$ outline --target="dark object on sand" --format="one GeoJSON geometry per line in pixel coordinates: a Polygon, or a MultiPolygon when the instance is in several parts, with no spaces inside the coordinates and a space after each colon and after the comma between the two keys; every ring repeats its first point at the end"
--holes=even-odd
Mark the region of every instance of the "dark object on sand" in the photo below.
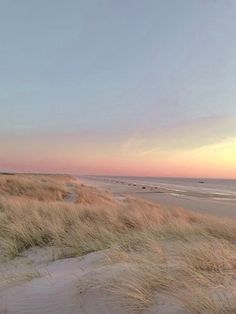
{"type": "Polygon", "coordinates": [[[198,183],[202,184],[206,183],[204,181],[199,181],[198,183]]]}
{"type": "Polygon", "coordinates": [[[142,186],[142,189],[146,189],[146,187],[144,186],[142,186]]]}
{"type": "Polygon", "coordinates": [[[133,184],[133,186],[136,186],[136,184],[133,184]]]}

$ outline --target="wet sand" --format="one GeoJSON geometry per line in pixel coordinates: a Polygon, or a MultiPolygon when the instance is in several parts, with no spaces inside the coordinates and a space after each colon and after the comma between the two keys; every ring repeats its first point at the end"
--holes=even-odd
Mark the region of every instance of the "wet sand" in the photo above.
{"type": "Polygon", "coordinates": [[[118,197],[128,195],[158,203],[165,206],[172,207],[180,207],[192,210],[201,213],[214,215],[227,218],[236,218],[236,200],[230,195],[227,199],[227,195],[223,197],[217,193],[202,193],[200,189],[193,191],[186,191],[184,194],[183,191],[174,190],[170,188],[164,188],[146,184],[142,184],[123,180],[116,180],[107,178],[95,177],[80,177],[79,180],[86,184],[109,191],[118,197]]]}

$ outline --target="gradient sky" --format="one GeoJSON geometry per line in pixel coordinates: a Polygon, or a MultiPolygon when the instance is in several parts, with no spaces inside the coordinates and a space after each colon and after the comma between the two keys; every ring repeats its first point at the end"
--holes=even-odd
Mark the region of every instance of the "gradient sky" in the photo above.
{"type": "Polygon", "coordinates": [[[210,177],[236,178],[236,0],[93,0],[89,1],[65,0],[0,0],[0,171],[35,171],[98,174],[165,176],[210,177]]]}

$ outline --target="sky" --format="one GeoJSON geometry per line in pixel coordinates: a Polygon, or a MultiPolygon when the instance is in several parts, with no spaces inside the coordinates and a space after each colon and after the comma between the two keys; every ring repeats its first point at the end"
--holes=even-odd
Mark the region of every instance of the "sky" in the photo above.
{"type": "Polygon", "coordinates": [[[236,180],[236,0],[95,0],[86,1],[74,0],[63,1],[59,0],[0,0],[0,171],[35,172],[52,172],[84,174],[230,178],[236,180]]]}

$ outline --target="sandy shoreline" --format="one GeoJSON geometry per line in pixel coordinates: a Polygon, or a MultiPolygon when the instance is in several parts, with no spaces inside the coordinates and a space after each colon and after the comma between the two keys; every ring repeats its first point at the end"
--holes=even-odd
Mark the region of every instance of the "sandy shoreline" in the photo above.
{"type": "Polygon", "coordinates": [[[151,185],[147,185],[133,184],[128,181],[121,180],[123,181],[109,179],[105,179],[100,177],[79,177],[79,179],[82,183],[99,188],[104,189],[119,197],[119,196],[123,196],[130,195],[134,197],[139,198],[158,203],[165,206],[176,207],[180,207],[191,210],[201,213],[206,214],[210,214],[215,215],[220,217],[231,218],[236,218],[236,200],[230,198],[226,199],[222,199],[221,197],[216,197],[217,194],[204,194],[200,192],[195,191],[194,193],[190,192],[184,193],[179,193],[170,189],[166,189],[162,188],[154,189],[151,185]]]}

